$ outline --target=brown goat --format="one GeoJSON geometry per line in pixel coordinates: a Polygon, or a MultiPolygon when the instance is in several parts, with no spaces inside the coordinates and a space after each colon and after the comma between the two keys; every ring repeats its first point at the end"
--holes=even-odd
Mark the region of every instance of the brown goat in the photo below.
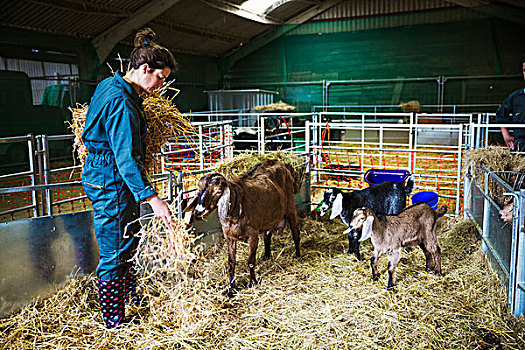
{"type": "Polygon", "coordinates": [[[290,226],[295,247],[296,258],[300,256],[299,242],[300,238],[297,222],[297,216],[294,201],[294,182],[290,168],[282,162],[274,160],[267,160],[244,174],[231,181],[218,172],[202,177],[199,182],[199,189],[196,197],[188,206],[187,211],[193,209],[196,217],[205,217],[217,207],[224,237],[228,247],[229,261],[229,283],[228,296],[232,297],[235,289],[234,277],[236,260],[236,249],[237,241],[249,242],[249,252],[248,263],[250,274],[250,287],[258,283],[254,271],[256,259],[256,253],[260,233],[264,233],[264,244],[265,248],[264,259],[269,259],[271,255],[271,240],[272,230],[276,230],[280,233],[284,228],[287,220],[290,226]]]}
{"type": "Polygon", "coordinates": [[[434,270],[436,274],[441,274],[441,252],[437,241],[436,228],[436,219],[447,212],[447,207],[441,207],[437,212],[424,202],[410,206],[396,215],[390,215],[379,218],[369,208],[360,208],[355,210],[349,229],[362,229],[362,242],[370,237],[375,250],[371,259],[372,278],[375,282],[380,276],[376,266],[379,257],[386,253],[388,257],[388,289],[394,288],[395,269],[401,257],[401,248],[419,245],[425,254],[427,271],[434,270]]]}
{"type": "Polygon", "coordinates": [[[513,213],[514,209],[513,200],[510,201],[510,202],[503,206],[503,208],[499,211],[498,220],[502,221],[503,222],[512,222],[513,220],[513,213]]]}

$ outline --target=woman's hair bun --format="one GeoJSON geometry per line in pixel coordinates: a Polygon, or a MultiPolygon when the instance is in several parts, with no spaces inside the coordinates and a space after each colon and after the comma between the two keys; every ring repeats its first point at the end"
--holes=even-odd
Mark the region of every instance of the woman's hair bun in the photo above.
{"type": "Polygon", "coordinates": [[[134,43],[134,47],[137,48],[144,47],[150,45],[155,41],[156,35],[154,31],[150,28],[145,28],[139,31],[138,31],[136,35],[135,36],[134,43]]]}

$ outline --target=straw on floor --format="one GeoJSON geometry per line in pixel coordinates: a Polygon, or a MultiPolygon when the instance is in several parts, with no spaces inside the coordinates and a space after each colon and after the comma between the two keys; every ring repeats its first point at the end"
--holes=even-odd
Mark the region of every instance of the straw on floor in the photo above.
{"type": "MultiPolygon", "coordinates": [[[[399,268],[396,291],[386,291],[386,259],[380,260],[382,276],[378,282],[371,281],[368,260],[371,254],[371,243],[362,244],[363,262],[346,255],[346,238],[340,233],[346,228],[339,222],[319,218],[315,213],[301,223],[301,259],[294,259],[290,233],[274,237],[271,261],[261,261],[262,247],[258,251],[257,274],[260,278],[260,285],[248,289],[247,249],[242,243],[238,250],[237,282],[239,290],[235,298],[229,299],[225,296],[227,284],[227,252],[222,242],[200,254],[194,250],[190,253],[193,260],[186,269],[174,268],[176,278],[169,273],[145,274],[139,280],[139,291],[144,295],[146,306],[126,310],[137,321],[115,330],[107,330],[103,327],[98,305],[94,277],[90,276],[73,280],[48,299],[36,301],[22,310],[0,321],[0,347],[12,349],[47,349],[72,348],[109,349],[340,349],[491,349],[525,349],[525,319],[514,319],[507,311],[504,291],[479,248],[480,243],[470,222],[441,218],[438,233],[443,255],[443,276],[436,276],[424,271],[424,255],[419,249],[403,255],[399,268]]],[[[174,251],[158,239],[158,246],[167,257],[174,251]]]]}

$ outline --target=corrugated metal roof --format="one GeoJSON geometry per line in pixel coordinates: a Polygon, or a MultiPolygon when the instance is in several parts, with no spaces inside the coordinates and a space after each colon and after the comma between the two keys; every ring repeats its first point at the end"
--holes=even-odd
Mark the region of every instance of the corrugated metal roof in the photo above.
{"type": "Polygon", "coordinates": [[[456,7],[450,2],[439,0],[397,0],[393,1],[377,0],[346,0],[316,17],[312,20],[324,20],[343,19],[364,17],[377,16],[396,14],[422,11],[445,8],[456,7]]]}
{"type": "MultiPolygon", "coordinates": [[[[160,43],[175,52],[189,53],[206,56],[218,57],[226,55],[264,33],[276,28],[276,26],[252,21],[218,8],[227,3],[237,5],[242,4],[245,0],[180,0],[169,9],[150,22],[139,27],[149,26],[157,32],[160,43]]],[[[107,30],[154,1],[142,0],[57,0],[52,1],[40,0],[0,0],[2,10],[0,14],[0,25],[81,38],[93,38],[107,30]]],[[[376,17],[415,13],[433,12],[437,9],[447,9],[455,6],[443,0],[343,0],[337,5],[314,18],[313,22],[320,22],[318,32],[327,32],[337,30],[354,30],[355,26],[369,28],[379,25],[378,21],[388,22],[388,18],[379,21],[376,17]],[[328,21],[352,19],[376,18],[369,24],[358,24],[352,21],[335,26],[325,23],[328,21]]],[[[274,19],[284,22],[296,17],[300,14],[328,0],[315,1],[294,0],[283,3],[269,14],[274,19]]],[[[306,33],[314,27],[310,26],[299,26],[294,34],[306,33]]],[[[400,21],[397,25],[405,23],[401,17],[391,17],[390,21],[400,21]]],[[[131,45],[134,35],[130,35],[122,41],[131,45]]]]}
{"type": "Polygon", "coordinates": [[[454,10],[446,9],[413,13],[400,13],[396,15],[382,16],[360,17],[353,19],[322,21],[311,22],[296,28],[287,33],[286,35],[296,35],[323,34],[367,30],[380,29],[416,25],[438,23],[453,22],[483,18],[489,17],[488,15],[478,12],[463,8],[454,10]]]}

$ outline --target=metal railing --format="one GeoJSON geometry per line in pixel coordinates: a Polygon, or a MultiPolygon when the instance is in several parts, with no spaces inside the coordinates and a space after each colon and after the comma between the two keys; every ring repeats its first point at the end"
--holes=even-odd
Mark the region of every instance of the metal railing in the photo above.
{"type": "Polygon", "coordinates": [[[497,272],[500,281],[505,288],[508,296],[508,306],[511,312],[517,317],[525,313],[525,203],[525,190],[522,182],[519,178],[525,174],[513,172],[496,172],[481,168],[475,169],[471,166],[465,178],[464,215],[475,223],[482,239],[482,248],[493,268],[497,272]],[[510,197],[514,206],[512,223],[505,223],[498,220],[498,213],[505,203],[505,199],[510,197]],[[518,181],[508,181],[512,178],[518,181]]]}

